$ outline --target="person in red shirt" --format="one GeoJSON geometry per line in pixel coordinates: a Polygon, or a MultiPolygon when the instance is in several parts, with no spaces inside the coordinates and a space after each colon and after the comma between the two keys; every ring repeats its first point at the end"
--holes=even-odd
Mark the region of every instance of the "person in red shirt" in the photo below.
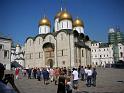
{"type": "Polygon", "coordinates": [[[56,86],[59,78],[60,71],[58,67],[57,67],[54,72],[55,78],[55,84],[56,86]]]}
{"type": "Polygon", "coordinates": [[[15,73],[16,79],[19,79],[19,68],[16,68],[15,73]]]}

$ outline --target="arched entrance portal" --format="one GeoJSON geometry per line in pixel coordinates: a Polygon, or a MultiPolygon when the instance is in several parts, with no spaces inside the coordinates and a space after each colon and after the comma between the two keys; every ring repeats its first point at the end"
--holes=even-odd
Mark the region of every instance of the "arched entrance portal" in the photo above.
{"type": "Polygon", "coordinates": [[[43,47],[45,59],[45,65],[49,67],[53,67],[54,63],[54,44],[49,42],[48,42],[44,44],[43,47]]]}
{"type": "Polygon", "coordinates": [[[50,66],[52,69],[53,65],[53,60],[51,59],[50,58],[47,62],[47,66],[50,66]]]}

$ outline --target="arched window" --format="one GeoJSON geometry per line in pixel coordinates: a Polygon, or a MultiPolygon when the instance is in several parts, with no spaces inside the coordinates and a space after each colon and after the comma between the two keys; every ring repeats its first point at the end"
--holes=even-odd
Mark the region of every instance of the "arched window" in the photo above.
{"type": "Polygon", "coordinates": [[[62,23],[62,29],[63,27],[63,21],[62,23]]]}
{"type": "Polygon", "coordinates": [[[68,27],[68,20],[67,22],[67,29],[68,27]]]}

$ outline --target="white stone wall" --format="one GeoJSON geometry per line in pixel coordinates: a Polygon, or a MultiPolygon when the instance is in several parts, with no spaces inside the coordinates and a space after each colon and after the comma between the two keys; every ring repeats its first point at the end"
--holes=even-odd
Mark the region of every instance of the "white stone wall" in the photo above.
{"type": "Polygon", "coordinates": [[[25,45],[25,66],[28,67],[33,67],[37,64],[34,63],[34,41],[32,39],[28,39],[26,44],[25,45]]]}
{"type": "Polygon", "coordinates": [[[114,62],[113,57],[113,53],[112,46],[101,48],[99,48],[99,43],[94,43],[96,44],[92,44],[91,48],[91,52],[92,56],[91,55],[92,59],[92,63],[95,65],[97,65],[100,66],[98,65],[105,66],[107,64],[112,64],[114,62]]]}
{"type": "Polygon", "coordinates": [[[0,45],[4,46],[2,48],[1,50],[0,48],[0,61],[4,66],[5,64],[5,68],[8,70],[10,70],[10,61],[11,55],[10,57],[11,53],[11,43],[12,41],[11,40],[1,39],[0,40],[0,45]],[[7,55],[5,57],[5,51],[7,51],[7,55]]]}
{"type": "Polygon", "coordinates": [[[53,34],[46,34],[48,35],[43,38],[41,36],[35,37],[37,38],[33,41],[32,39],[28,39],[25,45],[25,56],[26,68],[29,67],[44,67],[46,66],[45,63],[46,62],[49,60],[47,59],[46,61],[45,57],[45,54],[43,53],[45,53],[43,49],[43,45],[49,42],[50,43],[54,44],[54,56],[53,60],[54,62],[53,67],[58,67],[56,66],[63,67],[76,67],[74,66],[78,67],[79,65],[80,64],[76,64],[76,60],[75,60],[77,56],[75,56],[76,53],[79,54],[78,61],[80,60],[81,62],[81,64],[87,64],[86,62],[90,60],[90,55],[89,57],[90,53],[85,48],[83,48],[84,52],[84,56],[82,58],[81,55],[82,51],[80,50],[83,50],[78,48],[78,51],[75,51],[74,38],[73,34],[67,34],[66,32],[62,31],[60,32],[58,32],[56,36],[51,35],[53,34]],[[32,56],[31,59],[29,54],[32,54],[33,58],[32,56]],[[41,57],[39,59],[39,52],[41,57]],[[87,51],[87,55],[86,56],[86,51],[87,51]],[[88,60],[86,59],[89,58],[88,60]]]}
{"type": "Polygon", "coordinates": [[[60,67],[64,66],[62,67],[66,66],[69,67],[70,65],[70,55],[69,42],[69,34],[68,36],[65,32],[62,32],[58,33],[58,34],[56,38],[57,40],[57,58],[58,66],[62,66],[60,67]],[[63,54],[62,52],[63,50],[63,54]]]}
{"type": "Polygon", "coordinates": [[[39,36],[39,37],[36,38],[34,42],[34,60],[36,65],[37,63],[37,67],[41,67],[45,66],[45,63],[43,61],[43,48],[42,50],[43,44],[43,38],[39,36]]]}
{"type": "Polygon", "coordinates": [[[120,43],[118,44],[119,54],[119,60],[123,60],[124,62],[124,45],[120,43]]]}

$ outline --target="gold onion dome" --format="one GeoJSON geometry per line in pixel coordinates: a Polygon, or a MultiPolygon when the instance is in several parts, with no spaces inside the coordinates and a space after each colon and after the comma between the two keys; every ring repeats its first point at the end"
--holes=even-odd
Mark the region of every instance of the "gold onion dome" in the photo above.
{"type": "Polygon", "coordinates": [[[72,22],[72,16],[66,11],[64,11],[60,14],[59,21],[64,20],[71,20],[72,22]]]}
{"type": "Polygon", "coordinates": [[[44,18],[40,20],[39,25],[40,26],[44,25],[49,26],[51,26],[50,22],[48,18],[44,17],[44,18]]]}
{"type": "Polygon", "coordinates": [[[60,17],[60,15],[64,12],[62,11],[61,11],[57,13],[54,19],[56,19],[60,17]]]}
{"type": "Polygon", "coordinates": [[[73,27],[80,27],[78,26],[84,27],[84,23],[81,21],[83,20],[81,20],[78,18],[74,20],[73,23],[73,27]]]}

